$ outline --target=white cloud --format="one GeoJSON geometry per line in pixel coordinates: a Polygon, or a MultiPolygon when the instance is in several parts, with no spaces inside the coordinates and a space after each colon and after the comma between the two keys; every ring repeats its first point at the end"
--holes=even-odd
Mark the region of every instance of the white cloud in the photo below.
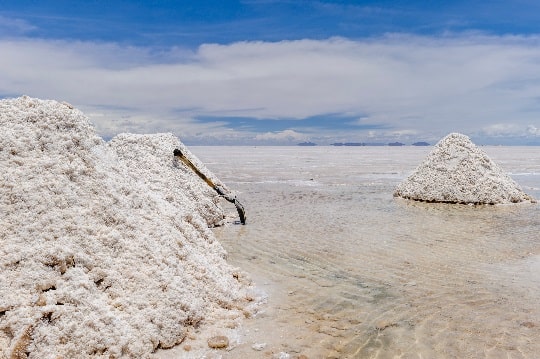
{"type": "Polygon", "coordinates": [[[499,123],[490,125],[485,127],[480,131],[478,132],[477,137],[489,138],[485,143],[489,144],[540,144],[538,141],[540,138],[540,129],[533,125],[525,125],[521,123],[508,122],[504,123],[499,123]]]}
{"type": "Polygon", "coordinates": [[[515,124],[511,123],[497,123],[485,127],[482,129],[482,133],[488,136],[493,137],[498,137],[511,136],[522,135],[526,129],[515,124]]]}
{"type": "Polygon", "coordinates": [[[532,135],[535,136],[540,137],[540,128],[537,127],[533,125],[529,125],[527,128],[527,132],[532,135]]]}
{"type": "MultiPolygon", "coordinates": [[[[540,37],[488,37],[475,35],[437,38],[394,35],[357,42],[341,39],[268,42],[242,42],[225,45],[207,44],[192,52],[177,48],[157,54],[150,49],[127,47],[114,44],[34,40],[0,40],[0,94],[20,94],[68,101],[88,114],[96,122],[99,130],[106,134],[135,129],[139,131],[178,131],[195,136],[203,131],[220,136],[230,136],[230,131],[223,126],[195,123],[192,116],[240,116],[262,118],[302,118],[328,113],[357,113],[364,123],[377,125],[388,129],[384,135],[416,135],[426,140],[435,140],[452,131],[488,135],[496,130],[497,125],[513,119],[511,125],[523,129],[537,121],[539,109],[537,101],[540,83],[540,37]]],[[[367,131],[354,134],[348,129],[341,134],[360,136],[350,140],[365,140],[369,135],[367,131]]],[[[254,138],[256,133],[237,133],[232,138],[254,138]]]]}
{"type": "Polygon", "coordinates": [[[283,130],[285,131],[272,132],[268,132],[256,135],[254,140],[263,141],[270,141],[274,143],[287,143],[289,144],[300,141],[304,141],[307,139],[305,135],[297,132],[293,130],[283,130]]]}

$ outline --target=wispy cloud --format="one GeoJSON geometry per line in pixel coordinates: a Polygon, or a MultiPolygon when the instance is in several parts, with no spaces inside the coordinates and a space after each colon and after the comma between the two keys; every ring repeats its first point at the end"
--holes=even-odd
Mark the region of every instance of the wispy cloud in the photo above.
{"type": "Polygon", "coordinates": [[[28,33],[37,29],[38,28],[25,20],[17,18],[12,18],[5,16],[0,15],[0,33],[3,34],[3,37],[18,36],[24,35],[28,33]]]}
{"type": "Polygon", "coordinates": [[[265,138],[318,139],[332,143],[332,138],[355,141],[378,138],[421,139],[434,141],[449,132],[458,131],[471,135],[492,136],[496,128],[507,124],[527,137],[540,136],[529,128],[538,124],[538,95],[540,88],[540,38],[535,37],[469,35],[426,37],[407,35],[390,35],[358,41],[342,39],[281,41],[277,42],[238,42],[225,45],[205,44],[193,51],[174,47],[156,54],[154,49],[106,43],[33,40],[0,40],[0,93],[20,94],[68,101],[85,111],[104,135],[127,131],[147,132],[172,131],[192,141],[211,142],[213,137],[225,141],[246,142],[265,138]],[[256,121],[297,121],[298,126],[279,126],[274,129],[257,128],[256,121]],[[249,130],[236,128],[226,121],[228,117],[239,117],[254,122],[249,130]],[[321,121],[328,113],[333,115],[322,130],[321,121]],[[206,116],[217,121],[199,121],[206,116]],[[341,116],[348,121],[336,120],[341,116]]]}

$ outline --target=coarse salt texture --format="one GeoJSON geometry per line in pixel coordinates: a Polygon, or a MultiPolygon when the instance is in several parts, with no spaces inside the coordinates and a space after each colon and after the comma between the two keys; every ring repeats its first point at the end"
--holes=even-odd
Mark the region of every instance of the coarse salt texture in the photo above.
{"type": "Polygon", "coordinates": [[[513,180],[465,135],[457,133],[451,133],[438,142],[432,151],[410,176],[398,185],[393,196],[420,201],[469,204],[502,204],[524,202],[535,202],[535,199],[523,192],[519,185],[513,180]]]}
{"type": "Polygon", "coordinates": [[[173,148],[180,148],[214,181],[225,187],[172,135],[120,135],[107,143],[98,136],[86,117],[68,104],[23,97],[0,102],[0,358],[148,358],[156,349],[170,347],[183,341],[189,328],[224,317],[242,317],[249,283],[240,280],[237,271],[225,262],[226,253],[208,227],[222,223],[224,215],[216,193],[191,171],[173,157],[173,148]]]}

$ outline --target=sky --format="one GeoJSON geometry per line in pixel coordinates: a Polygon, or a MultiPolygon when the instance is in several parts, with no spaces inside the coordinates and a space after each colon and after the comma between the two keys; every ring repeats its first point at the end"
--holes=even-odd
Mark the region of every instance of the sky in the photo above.
{"type": "Polygon", "coordinates": [[[540,2],[535,0],[453,1],[408,0],[360,1],[245,0],[241,1],[122,1],[114,0],[58,1],[0,0],[0,98],[11,98],[23,95],[68,102],[85,113],[104,139],[123,132],[145,133],[172,132],[188,145],[291,145],[306,141],[324,145],[339,142],[389,143],[397,141],[407,144],[419,141],[434,143],[450,132],[465,133],[478,144],[507,145],[540,145],[540,2]]]}

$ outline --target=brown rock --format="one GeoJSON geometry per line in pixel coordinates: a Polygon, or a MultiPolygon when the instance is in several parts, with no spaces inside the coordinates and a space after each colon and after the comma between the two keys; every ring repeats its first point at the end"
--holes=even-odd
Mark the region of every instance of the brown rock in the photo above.
{"type": "Polygon", "coordinates": [[[229,344],[229,339],[225,336],[215,336],[208,339],[208,346],[211,348],[217,349],[221,349],[226,348],[229,344]]]}
{"type": "Polygon", "coordinates": [[[385,320],[380,320],[380,321],[376,323],[375,328],[377,330],[382,331],[390,327],[394,327],[397,326],[397,323],[395,323],[385,320]]]}

